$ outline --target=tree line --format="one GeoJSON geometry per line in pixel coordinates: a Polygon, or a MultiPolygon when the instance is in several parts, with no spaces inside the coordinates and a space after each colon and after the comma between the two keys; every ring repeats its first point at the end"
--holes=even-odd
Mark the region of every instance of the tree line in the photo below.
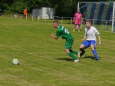
{"type": "MultiPolygon", "coordinates": [[[[72,16],[75,11],[77,11],[77,5],[78,1],[86,1],[84,0],[0,0],[0,11],[1,9],[3,13],[23,13],[24,8],[27,8],[30,14],[33,8],[47,7],[50,7],[55,9],[55,15],[58,16],[72,16]]],[[[95,1],[93,0],[87,0],[90,1],[95,1]]],[[[106,1],[111,1],[109,0],[105,0],[106,1]]],[[[96,0],[99,1],[100,1],[100,0],[96,0]]],[[[101,0],[102,2],[103,0],[101,0]]]]}

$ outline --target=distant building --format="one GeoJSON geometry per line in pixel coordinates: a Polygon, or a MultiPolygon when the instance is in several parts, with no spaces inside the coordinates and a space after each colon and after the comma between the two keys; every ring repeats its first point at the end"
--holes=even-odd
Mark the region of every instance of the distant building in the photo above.
{"type": "Polygon", "coordinates": [[[52,8],[47,7],[43,7],[39,9],[37,8],[32,10],[32,17],[35,17],[41,19],[53,19],[54,17],[54,9],[52,8]]]}

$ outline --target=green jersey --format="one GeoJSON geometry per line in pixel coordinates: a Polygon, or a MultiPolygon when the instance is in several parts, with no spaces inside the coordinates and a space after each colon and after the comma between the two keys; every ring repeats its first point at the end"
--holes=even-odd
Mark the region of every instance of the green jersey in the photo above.
{"type": "Polygon", "coordinates": [[[59,25],[56,32],[56,36],[59,38],[60,36],[62,39],[69,40],[74,38],[72,36],[68,30],[69,29],[67,29],[63,26],[59,25]]]}

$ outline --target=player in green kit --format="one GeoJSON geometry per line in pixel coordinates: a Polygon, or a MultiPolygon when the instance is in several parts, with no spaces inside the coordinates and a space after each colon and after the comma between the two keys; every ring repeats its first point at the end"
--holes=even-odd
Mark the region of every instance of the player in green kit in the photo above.
{"type": "Polygon", "coordinates": [[[60,25],[58,21],[54,21],[53,23],[53,27],[56,28],[57,32],[56,30],[56,34],[52,34],[51,37],[57,40],[60,36],[61,38],[66,40],[65,45],[65,50],[68,56],[69,54],[70,58],[71,56],[74,62],[79,62],[78,56],[78,52],[72,50],[72,47],[74,40],[72,36],[68,30],[68,28],[67,30],[64,26],[60,25]]]}

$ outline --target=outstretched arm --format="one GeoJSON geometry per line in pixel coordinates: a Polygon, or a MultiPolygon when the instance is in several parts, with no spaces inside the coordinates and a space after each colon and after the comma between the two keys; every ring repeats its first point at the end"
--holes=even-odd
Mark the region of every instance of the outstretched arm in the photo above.
{"type": "Polygon", "coordinates": [[[98,37],[97,35],[99,45],[101,45],[101,38],[99,34],[98,37]]]}
{"type": "Polygon", "coordinates": [[[100,34],[97,29],[95,29],[98,41],[98,44],[101,45],[101,39],[100,34]]]}

